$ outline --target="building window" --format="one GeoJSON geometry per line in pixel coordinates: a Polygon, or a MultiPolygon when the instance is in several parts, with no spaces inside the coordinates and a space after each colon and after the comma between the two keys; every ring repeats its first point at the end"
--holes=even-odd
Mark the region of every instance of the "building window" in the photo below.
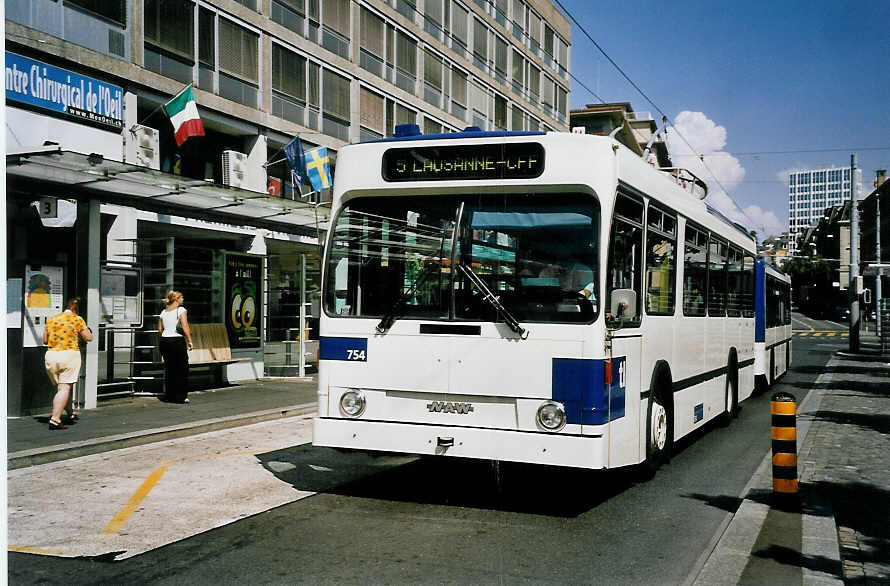
{"type": "Polygon", "coordinates": [[[494,126],[499,130],[507,130],[507,100],[502,96],[495,94],[494,99],[494,126]]]}
{"type": "Polygon", "coordinates": [[[494,13],[495,20],[500,24],[505,27],[507,26],[507,22],[508,0],[495,0],[493,5],[494,13]]]}
{"type": "Polygon", "coordinates": [[[350,27],[350,0],[325,0],[323,6],[322,46],[334,53],[346,59],[350,58],[349,49],[350,27]]]}
{"type": "Polygon", "coordinates": [[[521,131],[525,130],[525,126],[524,122],[525,118],[525,114],[520,108],[515,105],[512,106],[511,126],[510,130],[517,131],[521,131]]]}
{"type": "Polygon", "coordinates": [[[458,69],[454,68],[451,73],[451,89],[452,95],[451,114],[465,122],[467,121],[468,90],[467,87],[467,75],[458,69]]]}
{"type": "Polygon", "coordinates": [[[202,6],[199,11],[198,55],[199,61],[199,75],[198,86],[210,92],[215,92],[216,50],[216,14],[202,6]]]}
{"type": "Polygon", "coordinates": [[[416,2],[413,0],[396,0],[396,7],[397,11],[410,21],[414,23],[416,10],[416,2]]]}
{"type": "Polygon", "coordinates": [[[126,2],[123,0],[65,0],[65,6],[74,6],[112,21],[126,27],[127,19],[126,2]]]}
{"type": "Polygon", "coordinates": [[[384,79],[384,62],[382,57],[385,53],[385,44],[384,40],[385,24],[383,20],[362,6],[360,20],[360,67],[384,79]]]}
{"type": "Polygon", "coordinates": [[[442,72],[443,64],[442,59],[426,49],[424,52],[424,100],[435,106],[440,107],[443,88],[443,79],[442,72]]]}
{"type": "Polygon", "coordinates": [[[150,70],[185,83],[193,83],[194,47],[194,3],[186,0],[144,0],[145,67],[150,70]]]}
{"type": "Polygon", "coordinates": [[[438,40],[442,40],[443,4],[443,0],[425,0],[424,5],[424,30],[429,34],[438,40]]]}
{"type": "Polygon", "coordinates": [[[326,69],[323,72],[323,132],[344,141],[349,141],[350,115],[350,80],[326,69]]]}
{"type": "Polygon", "coordinates": [[[436,121],[428,117],[424,117],[423,124],[423,134],[442,134],[442,125],[436,121]]]}
{"type": "Polygon", "coordinates": [[[496,36],[495,39],[495,77],[502,83],[506,85],[507,83],[507,75],[508,47],[506,41],[496,36]]]}
{"type": "Polygon", "coordinates": [[[469,84],[470,98],[472,109],[472,121],[473,125],[478,127],[483,130],[488,130],[488,119],[489,97],[485,88],[474,82],[469,84]]]}
{"type": "Polygon", "coordinates": [[[416,53],[417,49],[416,42],[400,31],[396,31],[396,58],[395,85],[412,94],[416,93],[417,57],[416,53]]]}
{"type": "Polygon", "coordinates": [[[452,3],[452,28],[451,32],[452,44],[452,49],[461,56],[466,56],[468,44],[468,11],[458,4],[452,3]]]}
{"type": "Polygon", "coordinates": [[[520,0],[513,0],[512,7],[512,30],[513,36],[524,46],[525,42],[523,34],[526,9],[524,3],[520,0]]]}
{"type": "Polygon", "coordinates": [[[362,87],[360,93],[360,110],[361,140],[370,140],[383,137],[385,133],[384,98],[365,87],[362,87]]]}
{"type": "Polygon", "coordinates": [[[521,96],[524,95],[523,87],[525,63],[525,60],[519,52],[514,49],[512,56],[512,88],[515,93],[521,96]]]}
{"type": "Polygon", "coordinates": [[[542,22],[540,17],[533,11],[529,8],[528,15],[528,24],[529,46],[532,52],[537,55],[540,53],[541,30],[542,22]]]}
{"type": "Polygon", "coordinates": [[[252,107],[257,107],[258,59],[258,45],[259,35],[240,26],[224,18],[219,18],[218,22],[219,32],[219,95],[252,107]]]}
{"type": "Polygon", "coordinates": [[[529,100],[534,104],[538,104],[540,93],[540,69],[530,63],[528,64],[528,72],[527,87],[529,100]]]}
{"type": "Polygon", "coordinates": [[[306,86],[306,71],[307,59],[274,43],[272,43],[272,114],[305,126],[306,86]]]}
{"type": "Polygon", "coordinates": [[[270,17],[275,22],[302,36],[306,35],[305,25],[306,26],[305,0],[272,0],[270,17]]]}
{"type": "Polygon", "coordinates": [[[474,19],[473,61],[475,66],[487,72],[488,38],[488,28],[484,25],[482,21],[478,19],[474,19]]]}

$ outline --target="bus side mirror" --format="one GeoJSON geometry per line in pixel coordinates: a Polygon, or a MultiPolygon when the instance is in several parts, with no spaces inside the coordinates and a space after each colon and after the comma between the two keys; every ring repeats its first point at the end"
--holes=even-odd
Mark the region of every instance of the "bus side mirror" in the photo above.
{"type": "Polygon", "coordinates": [[[631,289],[616,289],[611,291],[610,300],[610,311],[616,320],[635,320],[637,317],[636,311],[637,305],[637,295],[635,291],[631,289]]]}

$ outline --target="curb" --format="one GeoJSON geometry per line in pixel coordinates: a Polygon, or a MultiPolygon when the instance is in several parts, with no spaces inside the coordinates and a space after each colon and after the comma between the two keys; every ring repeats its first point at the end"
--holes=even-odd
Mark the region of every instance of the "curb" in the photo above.
{"type": "MultiPolygon", "coordinates": [[[[759,467],[741,493],[742,502],[736,512],[727,514],[731,519],[723,524],[712,541],[716,543],[687,584],[703,585],[724,584],[738,584],[746,567],[754,546],[766,520],[770,506],[747,498],[752,492],[771,493],[771,452],[767,452],[759,467]]],[[[839,572],[841,567],[840,550],[833,511],[829,502],[802,489],[801,493],[802,556],[816,555],[832,562],[839,572]]],[[[803,456],[812,420],[805,414],[818,410],[822,395],[821,382],[830,375],[824,371],[814,382],[804,401],[798,405],[798,429],[801,430],[798,454],[803,456]]],[[[803,584],[844,585],[841,576],[802,568],[803,584]]],[[[799,462],[799,477],[805,482],[804,463],[799,462]]]]}
{"type": "Polygon", "coordinates": [[[119,434],[64,444],[19,451],[8,455],[7,462],[7,470],[12,470],[125,448],[196,435],[208,432],[249,425],[261,422],[313,413],[318,405],[314,402],[225,417],[203,420],[123,434],[119,434]]]}

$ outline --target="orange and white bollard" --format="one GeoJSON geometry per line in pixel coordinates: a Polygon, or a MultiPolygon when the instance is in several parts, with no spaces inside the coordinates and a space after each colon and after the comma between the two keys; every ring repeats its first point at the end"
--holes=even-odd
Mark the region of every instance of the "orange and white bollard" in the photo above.
{"type": "Polygon", "coordinates": [[[772,467],[774,493],[789,495],[794,495],[798,493],[797,457],[796,452],[796,400],[794,396],[785,392],[778,392],[772,396],[770,405],[771,409],[772,467]]]}

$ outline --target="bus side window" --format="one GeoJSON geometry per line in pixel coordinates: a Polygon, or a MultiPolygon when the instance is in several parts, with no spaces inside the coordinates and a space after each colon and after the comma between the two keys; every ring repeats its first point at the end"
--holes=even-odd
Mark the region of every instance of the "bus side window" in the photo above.
{"type": "Polygon", "coordinates": [[[685,228],[684,251],[683,307],[683,315],[688,316],[706,316],[706,301],[704,296],[707,286],[707,235],[687,223],[685,228]]]}
{"type": "Polygon", "coordinates": [[[676,249],[676,219],[672,216],[655,207],[650,205],[647,224],[646,271],[646,312],[651,315],[673,315],[675,304],[676,249]]]}
{"type": "MultiPolygon", "coordinates": [[[[612,292],[616,290],[632,290],[636,295],[636,307],[629,309],[628,314],[636,317],[632,320],[623,320],[623,327],[640,325],[640,313],[642,268],[643,234],[643,203],[636,200],[619,194],[616,203],[609,248],[608,270],[606,283],[607,295],[605,311],[609,312],[612,306],[612,292]]],[[[607,319],[617,320],[619,316],[607,314],[607,319]]]]}

